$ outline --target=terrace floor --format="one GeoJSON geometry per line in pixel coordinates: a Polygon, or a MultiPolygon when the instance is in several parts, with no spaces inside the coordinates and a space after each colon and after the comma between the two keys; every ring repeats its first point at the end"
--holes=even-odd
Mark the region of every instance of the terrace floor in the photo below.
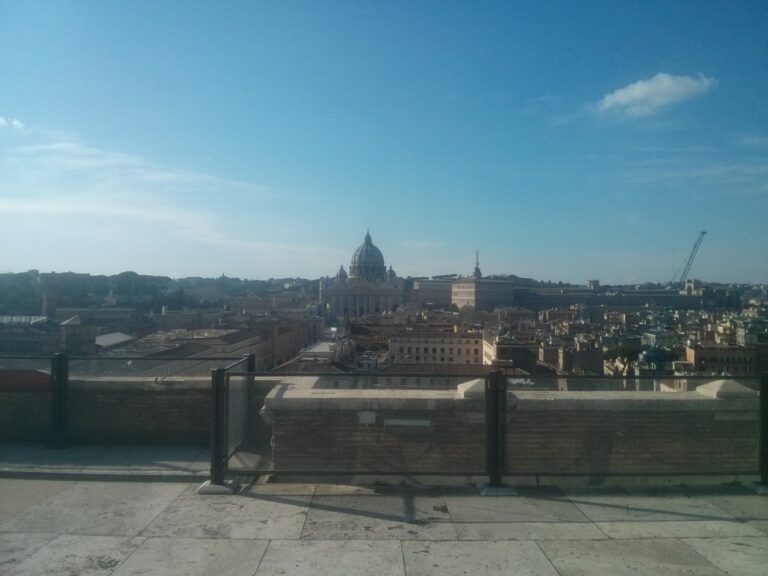
{"type": "Polygon", "coordinates": [[[696,574],[765,575],[768,564],[768,500],[734,484],[714,486],[518,487],[516,496],[479,496],[475,487],[360,486],[339,484],[250,484],[234,495],[197,496],[197,482],[152,482],[134,471],[133,481],[125,482],[112,461],[113,480],[45,479],[32,477],[0,477],[0,575],[169,575],[262,576],[282,574],[311,575],[549,575],[696,574]]]}

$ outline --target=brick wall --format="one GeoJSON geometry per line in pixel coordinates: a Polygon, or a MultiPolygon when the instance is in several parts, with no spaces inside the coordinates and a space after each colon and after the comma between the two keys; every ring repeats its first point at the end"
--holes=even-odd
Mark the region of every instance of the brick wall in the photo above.
{"type": "Polygon", "coordinates": [[[50,427],[50,412],[51,408],[50,377],[46,372],[34,370],[25,370],[3,369],[0,373],[0,440],[13,441],[37,441],[47,439],[50,427]]]}
{"type": "MultiPolygon", "coordinates": [[[[67,392],[67,440],[73,443],[110,443],[117,444],[142,443],[207,444],[210,439],[210,383],[208,379],[167,379],[158,384],[153,380],[137,378],[70,380],[67,392]]],[[[43,441],[49,439],[51,395],[47,388],[21,386],[11,381],[0,386],[0,441],[43,441]]]]}
{"type": "Polygon", "coordinates": [[[204,379],[200,382],[170,381],[157,385],[152,381],[141,380],[114,382],[71,381],[67,396],[67,421],[68,439],[75,443],[155,443],[204,444],[210,441],[210,383],[204,379]]]}
{"type": "Polygon", "coordinates": [[[507,448],[507,473],[511,475],[540,474],[657,474],[725,474],[754,473],[758,466],[758,419],[723,419],[723,413],[710,411],[663,412],[547,411],[523,411],[510,413],[507,448]]]}
{"type": "Polygon", "coordinates": [[[42,441],[47,439],[50,427],[51,396],[48,392],[15,390],[0,390],[0,440],[7,441],[42,441]]]}
{"type": "Polygon", "coordinates": [[[474,415],[458,410],[411,411],[405,410],[375,410],[375,420],[369,424],[361,424],[358,410],[331,409],[327,410],[288,410],[273,411],[274,429],[274,466],[277,471],[336,471],[412,473],[431,473],[482,474],[484,468],[483,425],[474,415]]]}
{"type": "MultiPolygon", "coordinates": [[[[506,450],[508,475],[557,474],[602,475],[625,474],[749,474],[758,471],[758,406],[756,397],[736,400],[707,398],[697,393],[523,392],[510,396],[506,450]]],[[[381,392],[379,398],[355,396],[353,391],[290,390],[278,386],[267,400],[274,428],[274,464],[278,471],[322,471],[483,474],[485,457],[482,401],[471,402],[457,397],[452,403],[441,397],[428,402],[426,390],[418,400],[381,392]],[[387,418],[419,419],[428,425],[395,427],[385,425],[387,418]],[[376,415],[372,423],[366,423],[364,412],[376,415]]]]}

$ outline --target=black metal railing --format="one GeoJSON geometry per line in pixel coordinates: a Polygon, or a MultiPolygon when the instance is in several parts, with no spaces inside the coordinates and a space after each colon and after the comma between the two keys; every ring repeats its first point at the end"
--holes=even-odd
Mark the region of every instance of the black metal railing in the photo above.
{"type": "MultiPolygon", "coordinates": [[[[72,363],[81,362],[157,362],[208,361],[217,364],[210,374],[210,471],[212,483],[222,483],[228,476],[260,474],[331,474],[487,476],[489,486],[501,486],[505,476],[522,475],[511,465],[515,450],[509,434],[519,413],[508,408],[509,393],[518,390],[563,390],[596,391],[620,390],[641,391],[681,383],[692,390],[700,383],[716,380],[717,376],[663,376],[656,378],[573,376],[563,377],[509,376],[498,370],[483,374],[419,374],[355,373],[351,374],[255,372],[256,359],[253,355],[241,357],[120,357],[114,358],[68,357],[64,355],[0,357],[0,369],[32,369],[50,374],[50,412],[48,440],[52,447],[65,447],[73,440],[70,436],[72,394],[83,396],[82,390],[70,390],[70,380],[88,377],[82,369],[77,377],[72,375],[72,363]],[[330,403],[320,407],[321,419],[308,425],[296,418],[291,436],[285,435],[286,422],[271,420],[266,399],[274,403],[291,390],[283,382],[298,376],[316,377],[318,390],[341,390],[354,408],[334,409],[330,403]],[[481,378],[482,382],[470,414],[444,414],[448,409],[421,406],[417,401],[402,408],[376,408],[366,400],[374,390],[382,392],[377,398],[419,398],[409,390],[430,391],[429,398],[455,389],[455,384],[481,378]],[[291,448],[298,446],[311,458],[313,442],[323,448],[328,461],[303,465],[300,454],[291,458],[291,448]],[[379,460],[352,459],[351,450],[361,452],[375,446],[379,460]],[[450,443],[453,447],[452,454],[445,448],[450,443]]],[[[758,474],[762,483],[768,487],[768,374],[746,383],[759,392],[759,417],[753,406],[747,428],[753,453],[738,474],[758,474]]],[[[533,475],[580,475],[580,471],[544,472],[532,468],[524,471],[533,475]]],[[[148,377],[152,372],[148,369],[137,376],[148,377]]],[[[100,390],[97,377],[93,389],[100,390]]],[[[623,475],[621,470],[607,475],[623,475]]],[[[713,467],[711,474],[722,473],[713,467]]],[[[625,474],[644,475],[630,471],[625,474]]]]}
{"type": "MultiPolygon", "coordinates": [[[[227,477],[265,473],[281,476],[321,475],[395,475],[486,476],[489,487],[502,487],[505,475],[521,475],[510,472],[507,446],[510,411],[508,407],[508,393],[514,390],[558,390],[567,379],[574,382],[577,391],[606,390],[641,392],[652,389],[662,381],[686,381],[692,391],[699,384],[711,381],[717,377],[686,377],[658,379],[577,377],[561,378],[524,378],[510,377],[498,370],[482,375],[461,374],[451,375],[419,374],[422,383],[432,378],[454,377],[463,382],[474,377],[483,379],[483,393],[480,408],[484,458],[480,467],[457,467],[448,461],[433,469],[409,466],[413,461],[399,461],[400,467],[387,465],[386,460],[366,466],[344,466],[345,459],[336,457],[350,448],[346,446],[333,447],[332,442],[345,433],[343,420],[348,414],[335,413],[331,405],[317,410],[325,416],[325,425],[313,425],[302,430],[300,420],[294,433],[302,435],[302,439],[327,436],[330,442],[321,448],[330,461],[320,464],[301,465],[300,457],[288,458],[289,465],[273,461],[274,451],[282,451],[283,461],[290,448],[282,445],[280,439],[275,440],[276,430],[285,426],[284,422],[262,422],[255,439],[249,437],[258,426],[265,404],[263,400],[283,379],[300,376],[323,378],[328,382],[319,384],[319,389],[328,389],[330,383],[343,384],[344,379],[354,382],[355,390],[346,391],[346,400],[359,398],[360,409],[352,409],[362,428],[370,425],[366,411],[387,411],[376,407],[365,408],[366,390],[376,390],[383,373],[332,374],[322,373],[293,374],[236,372],[223,370],[215,372],[212,380],[218,393],[227,397],[216,402],[218,419],[230,419],[233,413],[223,410],[222,406],[239,407],[235,413],[240,422],[236,427],[221,422],[211,427],[220,436],[210,443],[216,453],[212,460],[211,476],[214,483],[227,477]],[[233,402],[233,381],[243,382],[246,377],[250,383],[238,392],[238,400],[233,402]],[[261,398],[260,402],[253,403],[254,396],[261,398]]],[[[768,477],[768,387],[764,377],[761,390],[759,467],[753,469],[748,465],[737,471],[712,471],[713,475],[731,474],[752,475],[759,471],[764,482],[768,477]]],[[[549,476],[676,475],[664,471],[595,473],[572,470],[561,473],[532,470],[524,475],[549,476]]],[[[421,437],[428,437],[424,414],[404,413],[402,419],[415,426],[423,425],[421,437]]],[[[384,440],[380,434],[366,437],[372,447],[384,440]]],[[[410,456],[429,456],[427,449],[422,453],[413,452],[410,456]]],[[[288,388],[283,387],[275,398],[286,395],[288,388]]],[[[457,426],[471,426],[467,422],[457,419],[457,426]]],[[[311,451],[307,449],[301,453],[311,459],[311,451]]],[[[680,474],[698,474],[702,472],[681,471],[680,474]]],[[[382,420],[389,421],[385,413],[382,420]]]]}

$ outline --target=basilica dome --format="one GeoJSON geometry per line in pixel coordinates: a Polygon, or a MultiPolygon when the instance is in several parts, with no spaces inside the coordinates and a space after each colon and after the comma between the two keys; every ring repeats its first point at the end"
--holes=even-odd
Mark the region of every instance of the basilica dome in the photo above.
{"type": "Polygon", "coordinates": [[[354,252],[350,266],[349,273],[349,277],[372,281],[375,280],[385,281],[387,274],[383,256],[381,252],[372,242],[370,234],[367,233],[363,244],[354,252]]]}

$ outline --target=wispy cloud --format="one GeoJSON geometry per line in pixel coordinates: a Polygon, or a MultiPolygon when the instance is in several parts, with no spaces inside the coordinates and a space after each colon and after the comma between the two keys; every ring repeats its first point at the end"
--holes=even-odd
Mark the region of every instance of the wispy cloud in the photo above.
{"type": "Polygon", "coordinates": [[[685,76],[676,76],[665,73],[660,73],[649,79],[639,81],[619,89],[606,95],[592,107],[598,112],[605,114],[618,114],[633,117],[648,116],[656,113],[663,109],[683,101],[692,99],[706,94],[715,83],[714,79],[701,75],[697,77],[685,76]]]}
{"type": "Polygon", "coordinates": [[[139,155],[106,150],[84,144],[75,137],[32,127],[20,128],[4,116],[0,125],[6,136],[0,141],[0,217],[6,222],[0,236],[10,238],[21,237],[27,229],[39,232],[55,224],[59,230],[57,242],[45,250],[31,242],[14,252],[18,269],[33,265],[43,269],[109,270],[118,266],[144,271],[172,270],[194,275],[228,272],[260,277],[302,271],[313,273],[335,269],[347,255],[316,242],[306,243],[286,237],[284,222],[272,217],[289,202],[299,199],[297,194],[262,185],[164,165],[139,155]]]}
{"type": "Polygon", "coordinates": [[[232,180],[198,172],[166,167],[136,155],[97,149],[72,140],[64,140],[16,147],[9,149],[2,160],[7,167],[22,172],[44,172],[58,178],[77,178],[81,186],[99,182],[103,188],[110,184],[110,189],[132,189],[152,187],[154,193],[172,190],[183,191],[187,193],[214,190],[218,193],[230,191],[237,191],[254,195],[265,195],[275,192],[271,187],[232,180]]]}
{"type": "Polygon", "coordinates": [[[18,130],[22,130],[25,128],[25,124],[19,120],[14,118],[15,119],[8,119],[0,115],[0,129],[8,127],[18,130]]]}

